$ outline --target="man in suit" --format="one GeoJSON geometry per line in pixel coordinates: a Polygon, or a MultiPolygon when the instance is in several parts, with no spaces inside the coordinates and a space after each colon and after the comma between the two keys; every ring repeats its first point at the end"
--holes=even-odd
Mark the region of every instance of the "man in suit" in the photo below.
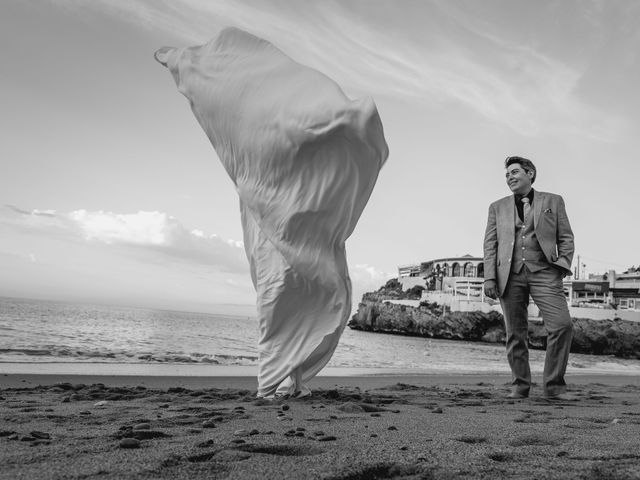
{"type": "Polygon", "coordinates": [[[494,299],[499,298],[505,319],[507,356],[512,373],[512,388],[508,398],[522,399],[529,396],[531,385],[531,376],[528,351],[528,305],[530,296],[540,310],[548,336],[543,378],[543,394],[550,399],[567,399],[564,375],[566,370],[572,337],[572,324],[563,290],[563,278],[571,273],[571,265],[574,252],[574,238],[562,197],[551,193],[535,191],[532,187],[537,173],[534,164],[526,158],[512,156],[505,159],[506,181],[513,194],[490,204],[484,243],[485,295],[494,299]]]}

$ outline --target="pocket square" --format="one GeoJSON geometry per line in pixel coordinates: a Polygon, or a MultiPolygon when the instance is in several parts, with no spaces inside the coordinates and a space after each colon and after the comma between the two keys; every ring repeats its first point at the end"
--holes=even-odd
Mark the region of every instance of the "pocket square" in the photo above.
{"type": "Polygon", "coordinates": [[[552,213],[552,210],[549,208],[548,208],[544,210],[544,213],[552,213]]]}

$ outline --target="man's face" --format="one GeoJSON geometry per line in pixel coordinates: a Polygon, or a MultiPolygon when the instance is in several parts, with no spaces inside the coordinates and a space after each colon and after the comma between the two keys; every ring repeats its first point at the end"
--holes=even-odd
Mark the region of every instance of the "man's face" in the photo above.
{"type": "Polygon", "coordinates": [[[526,172],[519,163],[513,163],[506,168],[506,181],[511,191],[516,194],[522,195],[526,195],[529,191],[531,189],[532,183],[533,172],[526,172]]]}

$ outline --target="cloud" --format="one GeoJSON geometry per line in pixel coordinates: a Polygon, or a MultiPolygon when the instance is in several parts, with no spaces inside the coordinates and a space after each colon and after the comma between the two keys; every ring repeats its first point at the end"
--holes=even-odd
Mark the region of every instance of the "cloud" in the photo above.
{"type": "MultiPolygon", "coordinates": [[[[155,267],[160,265],[169,266],[171,276],[148,279],[144,283],[152,290],[152,285],[184,278],[171,287],[172,295],[178,295],[180,288],[186,288],[191,296],[213,289],[219,293],[223,292],[231,298],[253,298],[253,288],[242,242],[208,234],[200,229],[188,229],[168,213],[143,211],[127,214],[82,209],[64,213],[51,210],[28,210],[13,206],[5,206],[0,212],[0,234],[15,232],[24,234],[14,238],[23,239],[25,234],[36,237],[42,242],[48,243],[54,237],[65,242],[57,244],[56,249],[63,248],[64,255],[63,268],[88,269],[90,278],[95,274],[110,276],[114,271],[121,272],[119,265],[129,265],[128,261],[132,259],[142,267],[147,266],[156,272],[155,267]],[[77,258],[68,258],[69,252],[79,252],[78,245],[93,246],[92,254],[97,254],[107,266],[97,261],[93,264],[89,263],[85,251],[77,258]],[[205,271],[190,269],[194,266],[205,267],[205,271]],[[175,268],[167,264],[172,261],[178,263],[175,268]]],[[[349,264],[349,272],[352,283],[354,306],[358,303],[365,292],[374,291],[396,276],[396,272],[386,272],[368,264],[349,264]]],[[[40,263],[40,253],[19,253],[19,248],[14,252],[0,252],[18,257],[32,264],[40,263]]],[[[53,254],[43,248],[43,266],[51,262],[53,254]]],[[[131,269],[127,281],[137,278],[136,269],[131,269]]],[[[76,274],[66,277],[75,278],[76,274]]],[[[164,268],[162,275],[167,275],[164,268]]]]}
{"type": "Polygon", "coordinates": [[[56,210],[41,210],[35,209],[31,211],[24,210],[17,207],[13,205],[5,205],[5,207],[17,213],[27,215],[32,215],[36,217],[38,216],[51,217],[56,217],[56,210]]]}
{"type": "Polygon", "coordinates": [[[105,248],[127,248],[135,253],[145,251],[154,253],[180,261],[211,267],[222,272],[248,274],[248,266],[242,242],[220,238],[216,234],[207,235],[201,230],[188,230],[174,217],[162,212],[151,212],[141,211],[131,214],[118,214],[114,212],[78,210],[67,213],[56,213],[52,210],[37,210],[29,211],[13,206],[7,206],[6,212],[13,212],[13,215],[0,215],[0,223],[20,231],[66,238],[70,240],[101,245],[105,248]]]}
{"type": "Polygon", "coordinates": [[[369,291],[377,290],[391,278],[397,277],[397,272],[387,272],[380,270],[373,266],[366,264],[349,265],[349,274],[354,286],[354,290],[369,291]]]}
{"type": "MultiPolygon", "coordinates": [[[[188,229],[176,218],[166,213],[154,211],[140,211],[136,213],[124,214],[102,211],[75,210],[68,213],[56,213],[52,210],[27,210],[14,206],[5,205],[4,213],[0,213],[0,225],[22,231],[44,236],[51,235],[88,244],[100,245],[104,248],[112,249],[125,247],[138,251],[156,252],[168,257],[192,263],[214,267],[222,272],[250,275],[242,241],[222,238],[214,234],[207,235],[200,229],[188,229]]],[[[362,291],[376,290],[389,279],[396,276],[396,272],[386,272],[367,264],[355,264],[349,266],[350,277],[355,289],[362,291]]],[[[30,255],[31,260],[35,262],[35,255],[30,255]]]]}
{"type": "Polygon", "coordinates": [[[89,212],[85,210],[78,210],[72,212],[68,215],[79,227],[87,240],[97,240],[107,243],[123,243],[127,244],[161,246],[170,244],[170,238],[174,230],[180,230],[180,225],[174,219],[163,213],[157,212],[147,212],[141,211],[136,214],[114,214],[110,212],[89,212]]]}
{"type": "MultiPolygon", "coordinates": [[[[584,73],[585,65],[570,65],[540,48],[546,30],[524,23],[520,29],[503,28],[501,12],[496,12],[496,6],[479,10],[445,2],[412,3],[400,9],[392,2],[301,2],[274,0],[268,2],[185,0],[168,3],[145,0],[117,2],[98,0],[89,5],[78,0],[55,0],[57,5],[85,16],[88,8],[182,40],[187,44],[204,43],[226,26],[233,25],[268,39],[295,59],[327,74],[346,89],[362,94],[391,97],[428,106],[451,103],[461,105],[489,120],[526,136],[549,134],[560,136],[569,134],[609,141],[614,140],[625,125],[621,118],[586,102],[577,93],[577,86],[584,73]]],[[[586,16],[576,16],[572,8],[559,12],[553,9],[541,10],[538,20],[558,20],[554,16],[569,16],[572,23],[588,21],[586,16]]],[[[574,45],[574,57],[581,54],[580,45],[574,45]]]]}
{"type": "Polygon", "coordinates": [[[349,265],[349,274],[352,284],[352,306],[355,312],[365,293],[376,291],[387,282],[391,278],[397,277],[396,273],[382,271],[373,266],[366,264],[349,265]]]}

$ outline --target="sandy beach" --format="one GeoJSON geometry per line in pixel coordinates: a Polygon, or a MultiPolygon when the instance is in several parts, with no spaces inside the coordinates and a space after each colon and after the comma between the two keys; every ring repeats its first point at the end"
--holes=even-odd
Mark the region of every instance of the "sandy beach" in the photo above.
{"type": "Polygon", "coordinates": [[[573,375],[569,388],[576,401],[551,402],[543,398],[538,384],[529,399],[519,401],[507,400],[509,376],[503,375],[382,375],[351,377],[320,376],[312,381],[312,398],[268,401],[255,398],[255,377],[195,377],[8,374],[0,376],[0,445],[0,479],[103,478],[204,478],[246,479],[257,478],[377,479],[396,478],[528,478],[623,479],[640,478],[640,376],[573,375]]]}

